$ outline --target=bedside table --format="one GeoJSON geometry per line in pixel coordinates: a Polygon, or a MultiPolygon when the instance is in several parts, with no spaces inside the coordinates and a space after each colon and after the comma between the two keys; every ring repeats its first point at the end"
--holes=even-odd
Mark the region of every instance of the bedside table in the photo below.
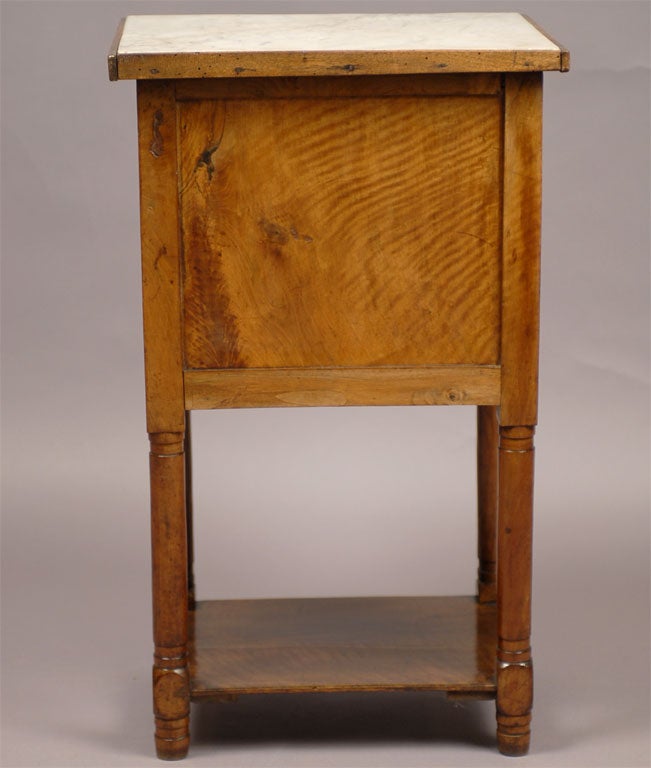
{"type": "Polygon", "coordinates": [[[541,174],[542,71],[569,69],[568,53],[526,18],[516,13],[455,13],[451,14],[130,16],[120,25],[109,58],[110,78],[137,79],[147,424],[151,448],[150,459],[155,657],[153,678],[157,752],[164,759],[182,758],[188,750],[190,701],[266,692],[432,690],[456,698],[496,698],[498,747],[504,754],[523,755],[529,747],[532,694],[530,619],[534,426],[537,420],[541,174]],[[194,601],[188,416],[193,409],[346,405],[478,405],[479,572],[477,596],[194,601]]]}

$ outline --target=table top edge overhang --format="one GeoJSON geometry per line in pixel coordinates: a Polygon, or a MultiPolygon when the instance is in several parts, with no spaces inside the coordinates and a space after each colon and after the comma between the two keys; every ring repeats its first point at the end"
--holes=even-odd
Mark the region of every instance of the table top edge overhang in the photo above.
{"type": "Polygon", "coordinates": [[[517,13],[450,13],[446,14],[222,14],[127,16],[119,25],[108,58],[110,79],[174,79],[216,77],[261,77],[334,75],[433,74],[469,72],[568,71],[570,53],[525,16],[517,13]]]}

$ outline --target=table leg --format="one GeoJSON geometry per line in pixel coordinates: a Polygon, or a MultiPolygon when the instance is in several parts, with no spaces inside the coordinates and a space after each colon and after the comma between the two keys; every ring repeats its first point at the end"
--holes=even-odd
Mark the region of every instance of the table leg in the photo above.
{"type": "Polygon", "coordinates": [[[477,411],[477,472],[478,494],[478,555],[479,563],[477,585],[478,601],[483,603],[496,601],[496,560],[497,538],[496,534],[498,490],[498,432],[497,409],[493,406],[478,406],[477,411]]]}
{"type": "Polygon", "coordinates": [[[503,754],[515,756],[526,754],[529,748],[531,713],[533,697],[533,672],[530,639],[532,523],[534,457],[534,426],[509,426],[499,428],[498,573],[497,727],[498,747],[503,754]]]}
{"type": "Polygon", "coordinates": [[[187,552],[185,500],[183,433],[150,433],[150,463],[154,636],[155,646],[153,676],[154,711],[156,722],[155,738],[158,757],[165,759],[180,759],[186,755],[189,747],[189,721],[190,697],[187,658],[188,627],[187,552]]]}
{"type": "Polygon", "coordinates": [[[187,542],[188,588],[188,609],[193,611],[195,604],[194,552],[193,499],[192,468],[192,449],[191,426],[191,411],[185,411],[185,499],[187,542]]]}

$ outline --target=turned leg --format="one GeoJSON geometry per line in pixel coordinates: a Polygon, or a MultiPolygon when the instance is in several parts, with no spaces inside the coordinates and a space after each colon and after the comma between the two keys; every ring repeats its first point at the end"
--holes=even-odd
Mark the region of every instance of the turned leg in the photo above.
{"type": "Polygon", "coordinates": [[[495,406],[478,406],[477,411],[477,472],[478,494],[478,555],[479,563],[477,585],[478,601],[483,603],[496,601],[496,561],[497,537],[496,533],[498,492],[498,433],[497,410],[495,406]]]}
{"type": "Polygon", "coordinates": [[[529,426],[499,428],[499,497],[498,520],[498,639],[497,662],[497,735],[500,752],[512,756],[525,755],[529,749],[531,713],[533,697],[533,673],[530,640],[531,589],[532,517],[534,458],[534,428],[529,426]]]}
{"type": "Polygon", "coordinates": [[[194,553],[193,504],[192,465],[191,412],[186,410],[185,415],[186,426],[185,433],[185,499],[187,543],[188,587],[188,608],[193,611],[195,604],[194,553]]]}
{"type": "Polygon", "coordinates": [[[150,459],[154,632],[155,648],[153,674],[153,690],[156,725],[155,739],[158,758],[179,759],[186,755],[189,747],[189,718],[190,702],[187,657],[188,625],[187,552],[184,475],[183,433],[150,433],[150,459]]]}

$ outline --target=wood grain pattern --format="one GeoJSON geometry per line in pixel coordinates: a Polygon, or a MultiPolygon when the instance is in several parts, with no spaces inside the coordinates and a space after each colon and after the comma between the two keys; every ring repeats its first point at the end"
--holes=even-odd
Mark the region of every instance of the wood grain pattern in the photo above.
{"type": "Polygon", "coordinates": [[[502,400],[500,408],[500,426],[536,425],[537,421],[539,312],[542,149],[542,74],[533,73],[525,75],[509,75],[505,77],[504,111],[503,248],[502,333],[501,357],[502,367],[502,400]]]}
{"type": "Polygon", "coordinates": [[[505,116],[503,214],[502,370],[502,389],[500,411],[498,534],[498,690],[497,701],[498,747],[506,755],[523,755],[529,750],[533,679],[530,642],[532,513],[533,509],[533,444],[534,426],[537,422],[540,257],[541,198],[542,75],[505,75],[504,110],[505,116]]]}
{"type": "Polygon", "coordinates": [[[361,75],[351,79],[334,76],[308,77],[282,77],[274,78],[252,77],[246,79],[232,78],[179,80],[174,83],[177,101],[199,100],[301,98],[319,99],[344,98],[398,98],[422,96],[498,96],[502,90],[502,75],[492,73],[474,74],[453,74],[435,77],[428,75],[381,75],[367,76],[361,75]]]}
{"type": "Polygon", "coordinates": [[[558,47],[560,52],[560,64],[559,71],[566,72],[570,70],[570,51],[555,38],[550,35],[534,20],[529,15],[522,13],[522,17],[530,24],[558,47]]]}
{"type": "Polygon", "coordinates": [[[151,497],[152,575],[153,628],[155,646],[153,672],[153,701],[156,724],[155,739],[158,756],[164,759],[176,759],[184,757],[189,747],[189,680],[187,654],[188,627],[187,552],[184,475],[183,433],[159,433],[151,435],[150,468],[151,497]]]}
{"type": "Polygon", "coordinates": [[[109,49],[107,60],[109,77],[109,80],[114,81],[118,80],[118,49],[120,41],[122,37],[126,17],[123,17],[120,21],[109,49]]]}
{"type": "Polygon", "coordinates": [[[185,359],[187,368],[236,368],[497,363],[499,344],[499,273],[500,99],[487,97],[443,98],[217,101],[180,103],[184,285],[185,359]]]}
{"type": "Polygon", "coordinates": [[[500,427],[499,435],[498,575],[498,649],[497,732],[499,749],[504,754],[516,756],[526,754],[529,748],[531,713],[533,698],[533,674],[530,637],[531,631],[532,526],[534,473],[534,427],[500,427]]]}
{"type": "Polygon", "coordinates": [[[116,79],[177,79],[192,78],[314,76],[324,75],[359,76],[392,73],[506,72],[513,71],[556,70],[566,71],[569,66],[569,53],[528,17],[515,13],[391,14],[283,14],[130,16],[117,34],[113,49],[119,65],[111,76],[116,79]]]}
{"type": "MultiPolygon", "coordinates": [[[[269,51],[269,26],[250,17],[220,17],[206,33],[205,18],[188,22],[183,31],[168,16],[136,25],[122,50],[120,28],[108,57],[110,79],[137,78],[146,391],[150,455],[154,656],[153,683],[157,754],[169,760],[184,757],[189,745],[189,701],[257,693],[423,690],[443,691],[453,698],[496,698],[498,748],[507,755],[523,755],[529,746],[534,682],[530,638],[534,426],[537,420],[540,246],[542,69],[568,69],[569,53],[516,14],[489,14],[467,25],[453,13],[448,21],[424,16],[428,24],[448,23],[478,48],[448,50],[444,33],[437,49],[410,16],[399,30],[390,17],[385,50],[373,50],[376,39],[355,37],[340,18],[340,40],[360,39],[360,51],[320,49],[333,41],[326,28],[300,16],[275,19],[287,47],[269,51]],[[193,602],[190,409],[206,408],[359,405],[478,404],[479,598],[348,598],[193,602]],[[289,28],[310,31],[308,38],[287,36],[289,28]],[[420,51],[403,46],[408,39],[421,41],[420,51]],[[496,50],[485,41],[497,29],[496,50]],[[183,46],[198,39],[198,49],[185,51],[183,46]]],[[[360,16],[356,24],[387,23],[360,16]]]]}
{"type": "Polygon", "coordinates": [[[191,409],[265,407],[371,405],[461,405],[499,402],[500,371],[498,366],[423,366],[416,368],[301,369],[211,370],[185,372],[186,408],[191,409]]]}
{"type": "Polygon", "coordinates": [[[128,16],[118,48],[120,78],[168,78],[241,76],[268,76],[337,74],[343,76],[400,72],[412,74],[463,71],[525,71],[562,68],[561,51],[551,39],[518,13],[486,13],[392,14],[286,14],[128,16]]]}
{"type": "Polygon", "coordinates": [[[138,110],[141,240],[147,427],[149,433],[184,432],[184,412],[181,337],[181,287],[179,241],[176,124],[176,110],[173,85],[165,83],[138,82],[138,110]]]}
{"type": "Polygon", "coordinates": [[[147,424],[150,442],[151,526],[152,538],[152,588],[154,644],[153,688],[157,754],[165,760],[184,757],[189,747],[189,682],[187,664],[187,552],[184,475],[184,445],[185,411],[183,389],[181,344],[181,294],[178,225],[177,145],[176,110],[172,85],[163,83],[138,83],[138,108],[141,214],[141,235],[147,424]]]}
{"type": "Polygon", "coordinates": [[[495,695],[495,608],[491,605],[478,605],[474,598],[403,597],[399,598],[341,598],[219,601],[199,602],[191,618],[190,660],[192,699],[201,699],[233,694],[272,692],[408,690],[412,689],[486,693],[495,695]]]}
{"type": "Polygon", "coordinates": [[[342,53],[318,52],[304,54],[296,52],[271,52],[261,55],[254,53],[191,53],[119,54],[119,79],[164,79],[240,77],[265,77],[337,75],[341,77],[351,77],[358,75],[427,73],[437,75],[441,73],[519,72],[564,70],[560,51],[470,51],[441,51],[428,56],[422,52],[403,51],[399,52],[376,52],[354,51],[342,53]]]}

